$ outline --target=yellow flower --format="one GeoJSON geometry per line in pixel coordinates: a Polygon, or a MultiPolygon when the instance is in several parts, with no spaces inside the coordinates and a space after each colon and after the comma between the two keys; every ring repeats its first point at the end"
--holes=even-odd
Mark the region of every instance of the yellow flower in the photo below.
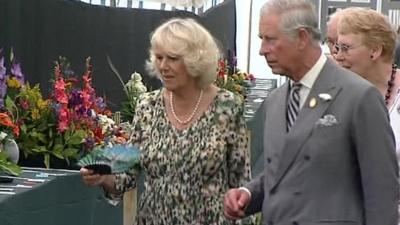
{"type": "Polygon", "coordinates": [[[237,84],[234,84],[234,87],[235,91],[240,92],[242,91],[242,86],[237,84]]]}
{"type": "Polygon", "coordinates": [[[40,116],[39,109],[35,108],[36,109],[33,109],[31,113],[33,121],[34,120],[36,120],[40,118],[40,116]]]}
{"type": "Polygon", "coordinates": [[[49,104],[48,100],[38,99],[37,104],[38,109],[42,110],[45,109],[48,105],[49,104]]]}
{"type": "Polygon", "coordinates": [[[8,78],[7,81],[7,86],[11,88],[20,88],[21,86],[20,82],[14,77],[10,78],[8,78]]]}
{"type": "Polygon", "coordinates": [[[238,80],[239,78],[237,74],[233,74],[232,77],[234,80],[238,80]]]}
{"type": "Polygon", "coordinates": [[[240,73],[239,76],[240,80],[245,80],[246,78],[246,77],[245,73],[240,73]]]}

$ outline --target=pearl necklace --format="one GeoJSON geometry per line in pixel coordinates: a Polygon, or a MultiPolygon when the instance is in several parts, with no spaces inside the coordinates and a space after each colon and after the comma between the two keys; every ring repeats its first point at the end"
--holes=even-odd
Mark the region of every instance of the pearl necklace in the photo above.
{"type": "Polygon", "coordinates": [[[385,96],[385,104],[388,105],[388,102],[391,96],[391,90],[394,85],[395,76],[397,71],[396,72],[397,66],[398,65],[394,64],[392,66],[392,70],[390,78],[388,82],[387,83],[387,87],[388,85],[387,90],[385,96]]]}
{"type": "Polygon", "coordinates": [[[201,89],[200,94],[194,109],[188,118],[184,120],[183,121],[178,118],[175,112],[175,110],[173,104],[173,93],[174,92],[170,91],[170,106],[172,114],[177,122],[184,125],[190,122],[193,118],[198,109],[203,96],[203,89],[201,89]]]}

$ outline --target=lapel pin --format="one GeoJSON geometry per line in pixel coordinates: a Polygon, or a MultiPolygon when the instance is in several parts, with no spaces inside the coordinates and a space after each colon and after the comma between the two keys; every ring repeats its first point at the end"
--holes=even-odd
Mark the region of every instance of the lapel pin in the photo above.
{"type": "Polygon", "coordinates": [[[317,101],[315,97],[311,98],[311,99],[309,103],[309,107],[311,108],[313,108],[317,105],[317,101]]]}

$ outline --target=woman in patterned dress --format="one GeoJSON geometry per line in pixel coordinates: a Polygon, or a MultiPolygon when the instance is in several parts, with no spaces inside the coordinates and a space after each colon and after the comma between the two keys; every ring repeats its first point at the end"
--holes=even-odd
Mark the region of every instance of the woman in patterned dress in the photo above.
{"type": "MultiPolygon", "coordinates": [[[[138,146],[142,152],[140,166],[145,176],[145,189],[140,198],[136,224],[157,225],[201,224],[211,225],[236,224],[224,217],[222,207],[223,194],[230,188],[244,185],[250,178],[250,165],[247,130],[243,114],[243,102],[239,96],[226,90],[220,89],[213,84],[216,77],[217,62],[219,58],[218,48],[209,32],[192,19],[171,19],[157,28],[152,35],[148,69],[161,78],[164,88],[143,94],[137,106],[133,123],[132,143],[138,146]]],[[[126,173],[111,175],[98,175],[87,169],[81,169],[85,183],[91,186],[99,185],[103,187],[108,198],[115,201],[121,200],[124,192],[135,187],[138,170],[132,170],[126,173]]]]}

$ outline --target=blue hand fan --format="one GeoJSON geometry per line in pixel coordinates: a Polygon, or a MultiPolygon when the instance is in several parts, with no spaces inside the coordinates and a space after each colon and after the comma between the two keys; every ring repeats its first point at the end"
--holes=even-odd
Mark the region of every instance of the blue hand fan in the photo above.
{"type": "Polygon", "coordinates": [[[96,173],[101,174],[108,174],[124,172],[139,165],[140,157],[140,152],[137,148],[133,147],[128,147],[120,145],[115,146],[106,148],[93,151],[79,160],[78,165],[85,168],[92,170],[96,173]]]}

